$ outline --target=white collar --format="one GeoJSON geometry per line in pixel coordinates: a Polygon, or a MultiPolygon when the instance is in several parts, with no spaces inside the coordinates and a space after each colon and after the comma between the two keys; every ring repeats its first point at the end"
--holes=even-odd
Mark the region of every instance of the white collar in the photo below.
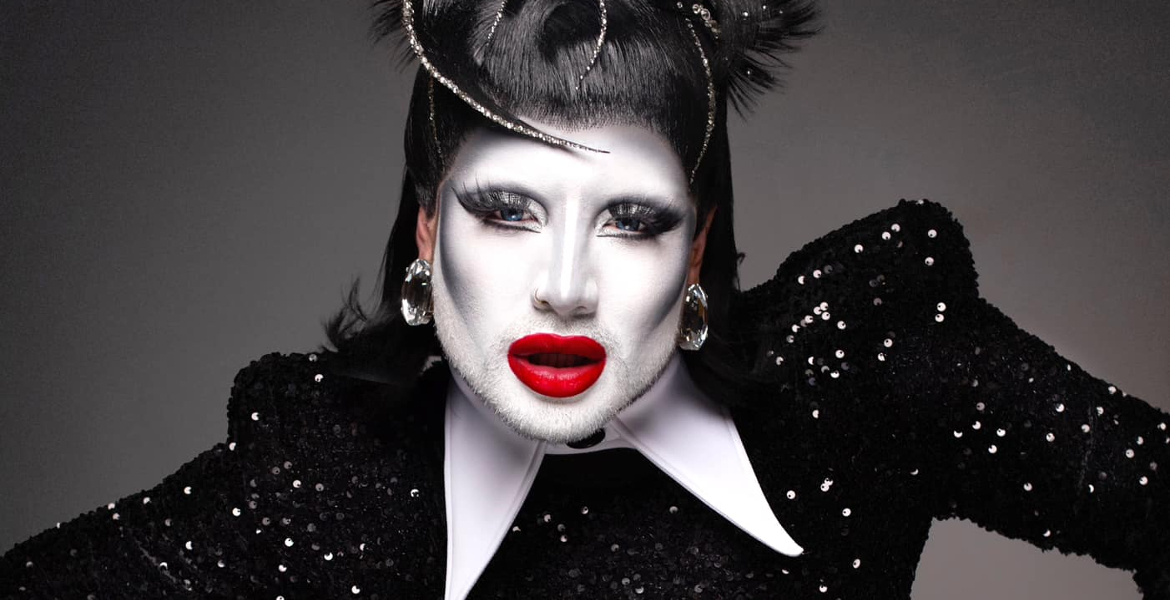
{"type": "Polygon", "coordinates": [[[727,408],[715,404],[696,387],[676,354],[661,377],[645,394],[622,411],[605,426],[605,441],[585,450],[524,438],[507,427],[455,372],[446,398],[444,473],[447,528],[447,554],[445,600],[464,600],[502,541],[527,496],[545,454],[569,454],[613,448],[634,448],[702,502],[745,532],[776,551],[792,557],[803,552],[771,512],[727,408]]]}

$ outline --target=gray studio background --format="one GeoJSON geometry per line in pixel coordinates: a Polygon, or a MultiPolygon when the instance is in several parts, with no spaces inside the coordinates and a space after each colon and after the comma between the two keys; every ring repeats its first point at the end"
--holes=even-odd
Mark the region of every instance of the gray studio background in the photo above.
{"type": "MultiPolygon", "coordinates": [[[[366,2],[5,2],[0,11],[0,339],[0,551],[59,521],[156,483],[194,455],[224,438],[226,399],[235,371],[265,352],[308,350],[322,341],[320,320],[336,308],[350,280],[359,276],[372,288],[397,199],[408,76],[394,69],[386,48],[370,44],[366,2]]],[[[732,125],[744,284],[762,282],[786,254],[829,229],[907,197],[929,197],[946,203],[967,227],[987,298],[1072,360],[1138,396],[1170,410],[1170,108],[1170,5],[1162,0],[1101,2],[938,0],[824,1],[827,31],[795,59],[788,92],[767,97],[752,120],[732,125]]],[[[1138,598],[1129,575],[994,536],[964,522],[935,525],[919,570],[914,598],[1138,598]]]]}

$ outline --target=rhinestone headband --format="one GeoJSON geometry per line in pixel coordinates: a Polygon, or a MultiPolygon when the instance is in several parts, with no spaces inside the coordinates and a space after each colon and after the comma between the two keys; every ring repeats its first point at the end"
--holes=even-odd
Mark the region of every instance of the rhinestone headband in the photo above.
{"type": "Polygon", "coordinates": [[[542,132],[520,121],[504,118],[466,93],[436,68],[428,58],[419,40],[413,24],[414,9],[410,0],[402,2],[402,24],[412,50],[424,68],[435,81],[452,92],[463,102],[491,121],[509,130],[554,146],[592,152],[606,153],[606,151],[593,148],[542,132]]]}
{"type": "MultiPolygon", "coordinates": [[[[693,184],[696,175],[708,148],[715,126],[717,107],[717,99],[713,76],[709,60],[692,22],[684,15],[686,25],[700,57],[707,84],[707,91],[708,109],[703,140],[695,163],[690,172],[688,183],[693,184]]],[[[692,5],[692,12],[700,17],[713,36],[718,40],[719,32],[718,23],[712,18],[708,9],[697,3],[692,5]]],[[[678,2],[677,7],[685,12],[685,8],[682,2],[678,2]]]]}

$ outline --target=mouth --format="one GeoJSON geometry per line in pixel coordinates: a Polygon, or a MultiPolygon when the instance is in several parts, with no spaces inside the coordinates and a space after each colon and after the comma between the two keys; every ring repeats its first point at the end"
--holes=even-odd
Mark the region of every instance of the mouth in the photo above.
{"type": "Polygon", "coordinates": [[[597,342],[589,337],[579,336],[566,337],[543,333],[526,336],[513,342],[508,351],[508,363],[513,372],[521,382],[538,394],[555,398],[568,398],[584,392],[596,382],[604,370],[606,357],[605,349],[597,342]]]}

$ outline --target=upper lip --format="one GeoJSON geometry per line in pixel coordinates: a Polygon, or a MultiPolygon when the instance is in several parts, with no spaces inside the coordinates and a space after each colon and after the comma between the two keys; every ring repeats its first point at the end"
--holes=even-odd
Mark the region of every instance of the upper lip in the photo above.
{"type": "Polygon", "coordinates": [[[509,354],[526,359],[535,364],[558,368],[578,366],[604,360],[606,355],[605,350],[597,341],[585,336],[563,336],[547,333],[527,335],[513,342],[509,349],[509,354]]]}

